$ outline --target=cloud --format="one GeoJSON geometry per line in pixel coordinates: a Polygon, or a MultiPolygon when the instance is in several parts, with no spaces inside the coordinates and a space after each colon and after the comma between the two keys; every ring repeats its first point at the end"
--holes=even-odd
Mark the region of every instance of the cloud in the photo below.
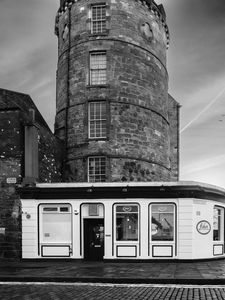
{"type": "Polygon", "coordinates": [[[205,113],[211,108],[214,103],[215,105],[215,102],[219,100],[225,93],[225,85],[222,90],[205,106],[204,107],[195,117],[180,130],[180,133],[184,132],[186,130],[195,122],[205,113]]]}
{"type": "Polygon", "coordinates": [[[215,167],[220,166],[225,164],[225,154],[224,154],[213,157],[214,158],[210,157],[203,159],[199,159],[197,162],[195,161],[185,166],[182,171],[183,175],[183,176],[201,171],[204,171],[213,167],[215,167]]]}

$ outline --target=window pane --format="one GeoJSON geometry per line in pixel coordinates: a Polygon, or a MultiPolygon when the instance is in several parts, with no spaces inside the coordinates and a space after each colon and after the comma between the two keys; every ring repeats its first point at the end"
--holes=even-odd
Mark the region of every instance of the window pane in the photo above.
{"type": "Polygon", "coordinates": [[[92,6],[92,33],[101,33],[105,32],[106,26],[106,6],[105,4],[102,4],[98,5],[92,6]]]}
{"type": "Polygon", "coordinates": [[[105,182],[106,180],[106,158],[104,157],[90,157],[89,160],[89,182],[105,182]]]}
{"type": "Polygon", "coordinates": [[[221,223],[222,213],[222,209],[218,208],[214,208],[213,223],[213,240],[216,241],[220,241],[222,237],[221,236],[221,229],[222,221],[221,223]]]}
{"type": "Polygon", "coordinates": [[[116,213],[116,240],[119,241],[137,241],[138,239],[138,213],[116,213]]]}
{"type": "Polygon", "coordinates": [[[88,105],[90,106],[89,113],[89,137],[92,138],[105,138],[106,136],[106,103],[104,102],[93,102],[88,105]]]}
{"type": "Polygon", "coordinates": [[[90,56],[90,84],[94,85],[101,84],[106,84],[106,53],[104,52],[97,52],[95,53],[91,53],[90,56]]]}
{"type": "Polygon", "coordinates": [[[71,214],[59,213],[52,214],[54,213],[50,214],[43,214],[42,221],[42,241],[45,242],[50,242],[54,243],[61,242],[59,243],[65,242],[69,242],[71,239],[71,214]]]}
{"type": "Polygon", "coordinates": [[[174,205],[170,204],[161,204],[163,205],[157,204],[153,204],[151,207],[152,214],[151,215],[151,233],[152,241],[173,241],[174,239],[174,205]]]}

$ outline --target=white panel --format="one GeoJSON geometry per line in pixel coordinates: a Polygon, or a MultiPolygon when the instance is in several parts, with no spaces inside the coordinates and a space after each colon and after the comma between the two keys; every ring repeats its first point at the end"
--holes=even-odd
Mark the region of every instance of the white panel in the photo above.
{"type": "Polygon", "coordinates": [[[192,227],[192,219],[180,219],[179,222],[180,227],[181,226],[185,226],[192,227]]]}
{"type": "Polygon", "coordinates": [[[182,247],[188,246],[192,247],[192,240],[188,240],[182,239],[181,241],[180,239],[180,243],[179,250],[181,246],[182,247]]]}
{"type": "Polygon", "coordinates": [[[24,252],[28,252],[33,253],[33,258],[36,254],[36,247],[33,245],[25,245],[24,247],[23,245],[23,250],[24,252]]]}
{"type": "Polygon", "coordinates": [[[52,256],[56,257],[61,256],[59,257],[64,256],[68,257],[69,255],[69,246],[50,246],[52,247],[47,246],[43,246],[42,249],[42,256],[52,256]]]}
{"type": "Polygon", "coordinates": [[[23,219],[22,222],[23,222],[23,226],[26,227],[35,227],[36,229],[37,225],[37,220],[31,219],[33,220],[29,219],[23,219]]]}
{"type": "Polygon", "coordinates": [[[179,248],[179,252],[183,253],[186,252],[191,253],[192,251],[192,244],[188,244],[190,245],[180,245],[179,248]]]}
{"type": "Polygon", "coordinates": [[[213,248],[214,246],[213,251],[214,255],[222,255],[223,253],[223,246],[221,245],[214,245],[213,248]]]}
{"type": "Polygon", "coordinates": [[[23,247],[26,246],[34,246],[36,244],[36,240],[34,239],[25,239],[27,240],[23,239],[22,242],[23,247]]]}
{"type": "Polygon", "coordinates": [[[153,246],[153,257],[172,257],[173,255],[173,246],[153,246]]]}
{"type": "Polygon", "coordinates": [[[37,235],[37,229],[35,225],[35,227],[27,226],[23,226],[23,230],[22,228],[23,232],[23,234],[26,233],[36,233],[37,235]]]}
{"type": "Polygon", "coordinates": [[[180,234],[185,233],[191,233],[192,235],[192,223],[190,226],[186,226],[182,225],[179,223],[179,227],[180,225],[179,229],[179,233],[182,233],[180,234]]]}
{"type": "Polygon", "coordinates": [[[136,252],[137,252],[136,246],[117,246],[117,257],[135,257],[137,256],[136,252]]]}
{"type": "Polygon", "coordinates": [[[187,212],[189,213],[183,212],[181,212],[181,209],[184,210],[182,209],[186,209],[182,207],[183,208],[180,208],[179,215],[180,220],[192,220],[192,212],[187,212]]]}
{"type": "Polygon", "coordinates": [[[180,232],[179,230],[179,241],[184,240],[192,240],[192,232],[180,232]]]}
{"type": "Polygon", "coordinates": [[[22,255],[24,260],[25,259],[31,258],[31,259],[35,257],[33,252],[25,251],[24,250],[22,255]]]}
{"type": "Polygon", "coordinates": [[[29,232],[23,233],[25,232],[22,233],[23,239],[24,240],[36,240],[37,236],[37,231],[33,232],[29,232]]]}

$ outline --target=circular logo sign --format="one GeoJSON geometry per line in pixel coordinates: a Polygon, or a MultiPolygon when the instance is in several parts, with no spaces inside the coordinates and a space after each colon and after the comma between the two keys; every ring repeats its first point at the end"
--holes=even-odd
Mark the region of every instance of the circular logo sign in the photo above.
{"type": "Polygon", "coordinates": [[[209,222],[205,220],[203,220],[199,222],[198,223],[196,227],[197,231],[201,234],[203,235],[207,235],[211,230],[211,226],[209,222]]]}
{"type": "Polygon", "coordinates": [[[132,208],[133,207],[128,206],[124,206],[123,209],[124,212],[131,212],[132,208]]]}

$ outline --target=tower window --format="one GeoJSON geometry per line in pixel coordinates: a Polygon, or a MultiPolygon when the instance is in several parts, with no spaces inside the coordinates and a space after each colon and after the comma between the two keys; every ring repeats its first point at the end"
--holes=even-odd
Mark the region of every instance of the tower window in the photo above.
{"type": "Polygon", "coordinates": [[[106,31],[106,5],[104,4],[96,4],[98,5],[93,5],[91,8],[91,30],[92,34],[103,33],[106,31]]]}
{"type": "Polygon", "coordinates": [[[106,84],[106,52],[94,52],[90,54],[90,85],[102,85],[106,84]]]}
{"type": "Polygon", "coordinates": [[[106,136],[106,102],[104,101],[100,101],[102,102],[90,102],[89,105],[89,138],[105,138],[106,136]]]}
{"type": "Polygon", "coordinates": [[[97,156],[93,157],[89,157],[88,160],[88,182],[105,182],[106,180],[106,157],[102,156],[97,156]]]}

